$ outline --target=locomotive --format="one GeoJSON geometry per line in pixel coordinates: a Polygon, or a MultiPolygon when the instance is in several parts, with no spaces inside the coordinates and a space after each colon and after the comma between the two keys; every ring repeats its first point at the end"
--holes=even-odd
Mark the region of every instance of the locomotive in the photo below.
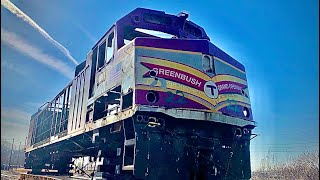
{"type": "Polygon", "coordinates": [[[253,119],[246,77],[245,67],[239,62],[213,44],[203,28],[188,19],[188,13],[182,12],[177,15],[171,15],[164,12],[142,8],[137,8],[117,21],[94,46],[86,55],[86,60],[76,67],[74,78],[52,101],[47,103],[31,116],[28,136],[25,151],[25,168],[31,169],[34,174],[40,173],[44,170],[56,170],[59,174],[78,173],[90,177],[109,179],[251,179],[250,156],[250,142],[253,130],[257,124],[253,119]]]}

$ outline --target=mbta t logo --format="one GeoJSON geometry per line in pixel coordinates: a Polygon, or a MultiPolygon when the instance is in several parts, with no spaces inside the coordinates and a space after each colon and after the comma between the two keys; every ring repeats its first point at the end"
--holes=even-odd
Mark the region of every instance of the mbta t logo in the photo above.
{"type": "Polygon", "coordinates": [[[204,85],[204,91],[207,96],[212,99],[217,98],[218,96],[218,89],[216,85],[213,81],[207,81],[204,85]]]}

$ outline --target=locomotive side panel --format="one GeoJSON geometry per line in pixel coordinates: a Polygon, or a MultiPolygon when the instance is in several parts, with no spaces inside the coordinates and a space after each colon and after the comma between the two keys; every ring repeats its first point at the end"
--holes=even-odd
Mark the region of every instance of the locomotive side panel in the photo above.
{"type": "Polygon", "coordinates": [[[38,109],[38,112],[31,117],[27,142],[26,149],[35,147],[40,146],[53,140],[55,140],[66,135],[67,131],[68,118],[70,105],[70,99],[72,88],[72,84],[70,84],[60,92],[52,101],[47,103],[38,109]]]}
{"type": "Polygon", "coordinates": [[[134,49],[131,43],[121,49],[115,53],[114,58],[105,66],[98,71],[96,75],[97,78],[96,83],[94,86],[93,95],[88,101],[87,104],[88,109],[87,113],[87,117],[85,125],[85,131],[88,131],[116,122],[125,118],[125,115],[121,116],[121,110],[125,110],[133,107],[133,103],[134,75],[134,66],[133,62],[134,58],[134,49]]]}
{"type": "Polygon", "coordinates": [[[70,110],[68,126],[68,134],[71,134],[77,131],[85,129],[84,128],[85,122],[85,118],[87,107],[87,103],[89,91],[89,83],[90,75],[89,77],[90,71],[90,70],[89,66],[86,66],[84,70],[79,73],[74,79],[72,85],[73,88],[73,92],[71,98],[70,110]]]}

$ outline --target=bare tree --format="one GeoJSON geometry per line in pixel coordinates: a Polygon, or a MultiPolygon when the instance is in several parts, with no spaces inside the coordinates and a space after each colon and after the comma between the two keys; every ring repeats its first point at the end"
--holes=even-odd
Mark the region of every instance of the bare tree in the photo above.
{"type": "Polygon", "coordinates": [[[314,151],[312,152],[307,152],[303,153],[296,157],[291,159],[286,162],[279,165],[275,164],[273,160],[271,160],[274,156],[269,155],[261,161],[261,167],[259,170],[252,172],[252,180],[259,180],[280,179],[284,179],[289,180],[293,179],[300,180],[314,180],[319,179],[319,151],[314,151]]]}

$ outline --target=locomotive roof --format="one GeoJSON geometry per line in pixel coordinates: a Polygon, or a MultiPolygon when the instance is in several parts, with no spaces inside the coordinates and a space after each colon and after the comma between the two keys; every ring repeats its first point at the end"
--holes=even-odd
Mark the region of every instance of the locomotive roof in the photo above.
{"type": "Polygon", "coordinates": [[[124,30],[127,28],[141,28],[163,32],[178,37],[176,38],[195,39],[205,39],[210,41],[210,39],[207,35],[204,29],[191,21],[187,20],[188,15],[184,13],[179,13],[182,15],[175,15],[167,14],[163,11],[160,11],[143,8],[137,8],[120,19],[113,25],[110,28],[100,39],[92,48],[93,50],[97,45],[109,32],[116,25],[118,37],[123,37],[124,30]]]}

